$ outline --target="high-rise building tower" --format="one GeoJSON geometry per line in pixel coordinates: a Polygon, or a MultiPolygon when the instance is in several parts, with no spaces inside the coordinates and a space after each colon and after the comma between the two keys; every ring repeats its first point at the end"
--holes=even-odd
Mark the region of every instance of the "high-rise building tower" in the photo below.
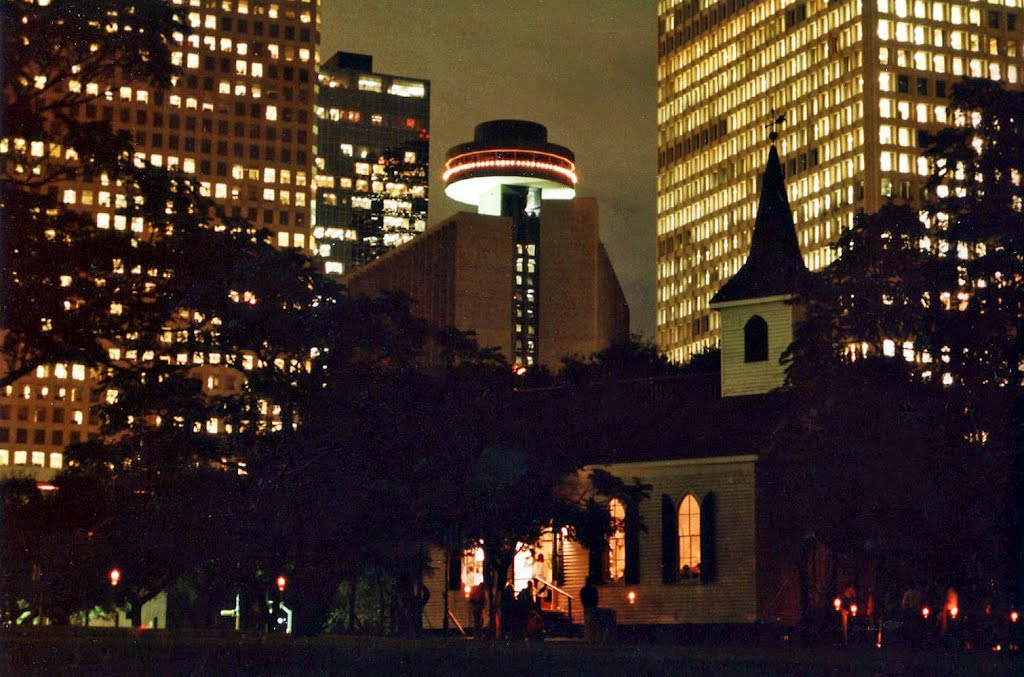
{"type": "Polygon", "coordinates": [[[810,269],[824,268],[834,255],[828,246],[842,230],[850,228],[857,211],[876,212],[885,200],[914,201],[930,169],[920,155],[931,133],[947,124],[947,104],[953,83],[965,76],[992,78],[1018,87],[1024,67],[1024,3],[1020,0],[988,2],[905,0],[659,0],[658,117],[657,344],[673,361],[687,361],[694,353],[716,345],[719,334],[718,317],[708,309],[712,296],[742,265],[750,248],[756,211],[762,147],[770,124],[777,129],[798,239],[805,262],[810,269]]]}
{"type": "Polygon", "coordinates": [[[322,66],[316,109],[318,133],[316,228],[317,251],[328,273],[344,274],[425,230],[428,210],[429,80],[374,73],[371,56],[339,52],[322,66]]]}
{"type": "Polygon", "coordinates": [[[547,128],[532,122],[513,120],[498,120],[480,124],[476,128],[473,141],[456,146],[450,150],[443,175],[448,196],[460,202],[476,206],[479,213],[509,217],[512,221],[515,250],[513,288],[513,362],[528,366],[536,362],[538,354],[539,297],[541,284],[538,262],[540,239],[542,200],[568,200],[574,198],[577,179],[573,154],[569,149],[547,142],[547,128]]]}
{"type": "MultiPolygon", "coordinates": [[[[183,70],[171,88],[163,92],[130,83],[71,81],[68,88],[97,97],[79,111],[85,120],[108,120],[114,129],[126,131],[134,139],[136,158],[196,176],[204,192],[226,207],[228,212],[248,218],[254,225],[274,231],[277,245],[310,249],[315,147],[314,105],[318,83],[319,0],[170,0],[193,31],[187,36],[177,35],[171,59],[183,70]]],[[[92,410],[100,397],[92,374],[81,364],[54,364],[40,367],[35,373],[0,391],[0,474],[26,474],[46,480],[62,467],[64,448],[98,432],[98,421],[92,410]]],[[[127,197],[114,181],[100,175],[92,180],[78,179],[61,184],[59,195],[72,209],[93,215],[100,228],[143,230],[145,226],[118,213],[127,197]]],[[[235,378],[209,380],[211,390],[234,388],[235,378]]]]}
{"type": "Polygon", "coordinates": [[[413,299],[412,310],[436,329],[450,327],[475,332],[480,346],[497,348],[517,369],[537,364],[557,371],[564,356],[587,356],[629,336],[629,312],[612,265],[600,240],[597,204],[593,198],[574,198],[577,179],[572,151],[548,142],[545,126],[520,120],[496,120],[477,125],[473,141],[451,148],[442,176],[448,197],[477,208],[477,213],[462,212],[430,227],[421,235],[343,278],[351,293],[372,295],[387,291],[403,291],[413,299]]]}

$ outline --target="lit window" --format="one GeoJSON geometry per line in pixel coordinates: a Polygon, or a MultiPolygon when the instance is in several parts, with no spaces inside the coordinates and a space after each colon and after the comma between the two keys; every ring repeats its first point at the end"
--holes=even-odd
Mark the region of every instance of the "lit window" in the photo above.
{"type": "Polygon", "coordinates": [[[483,582],[484,578],[484,551],[482,547],[478,546],[477,547],[465,550],[461,559],[461,585],[465,591],[483,582]]]}
{"type": "Polygon", "coordinates": [[[365,76],[360,76],[358,83],[358,89],[363,91],[380,92],[382,91],[382,82],[380,78],[365,76]]]}
{"type": "Polygon", "coordinates": [[[199,68],[199,55],[194,53],[190,53],[186,55],[186,64],[187,68],[199,68]]]}
{"type": "Polygon", "coordinates": [[[608,541],[608,553],[609,575],[610,580],[614,581],[622,579],[625,573],[625,531],[624,527],[625,515],[625,508],[621,501],[614,498],[609,501],[608,507],[614,530],[608,541]]]}
{"type": "Polygon", "coordinates": [[[268,105],[266,108],[266,119],[271,121],[275,121],[278,119],[277,114],[277,107],[268,105]]]}
{"type": "Polygon", "coordinates": [[[408,97],[421,98],[425,97],[425,87],[424,83],[414,82],[396,81],[388,88],[388,94],[403,97],[408,97]]]}
{"type": "Polygon", "coordinates": [[[680,575],[684,578],[694,577],[700,574],[701,554],[701,542],[700,507],[693,495],[687,495],[680,504],[678,512],[679,550],[679,563],[680,575]]]}
{"type": "Polygon", "coordinates": [[[71,375],[74,380],[84,381],[86,376],[86,369],[84,365],[80,364],[73,364],[72,367],[71,375]]]}

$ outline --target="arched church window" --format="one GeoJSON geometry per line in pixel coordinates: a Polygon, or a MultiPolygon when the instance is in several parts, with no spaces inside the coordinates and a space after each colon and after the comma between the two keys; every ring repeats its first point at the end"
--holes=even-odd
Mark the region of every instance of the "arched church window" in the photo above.
{"type": "Polygon", "coordinates": [[[758,315],[754,315],[747,322],[744,327],[744,362],[752,362],[767,361],[768,357],[768,326],[766,321],[758,315]]]}
{"type": "Polygon", "coordinates": [[[678,514],[679,555],[678,560],[679,569],[681,578],[694,578],[700,575],[701,555],[701,529],[700,506],[693,495],[687,495],[680,504],[678,514]]]}

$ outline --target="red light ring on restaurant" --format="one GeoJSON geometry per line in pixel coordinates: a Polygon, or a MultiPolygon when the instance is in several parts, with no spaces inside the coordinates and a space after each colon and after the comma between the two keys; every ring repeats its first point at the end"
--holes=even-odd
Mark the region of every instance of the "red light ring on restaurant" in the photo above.
{"type": "Polygon", "coordinates": [[[441,178],[447,183],[453,180],[460,180],[464,175],[475,176],[494,174],[535,176],[557,182],[573,188],[578,181],[574,163],[563,157],[548,152],[510,149],[489,149],[461,154],[448,160],[441,178]]]}

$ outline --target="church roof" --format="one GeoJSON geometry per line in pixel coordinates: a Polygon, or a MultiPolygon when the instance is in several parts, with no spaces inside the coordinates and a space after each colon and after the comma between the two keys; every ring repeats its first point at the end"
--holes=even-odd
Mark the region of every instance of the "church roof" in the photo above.
{"type": "Polygon", "coordinates": [[[785,186],[783,170],[775,144],[770,149],[765,171],[762,178],[762,189],[752,239],[750,252],[741,268],[712,298],[712,304],[774,296],[792,293],[798,290],[809,273],[801,256],[785,186]]]}

